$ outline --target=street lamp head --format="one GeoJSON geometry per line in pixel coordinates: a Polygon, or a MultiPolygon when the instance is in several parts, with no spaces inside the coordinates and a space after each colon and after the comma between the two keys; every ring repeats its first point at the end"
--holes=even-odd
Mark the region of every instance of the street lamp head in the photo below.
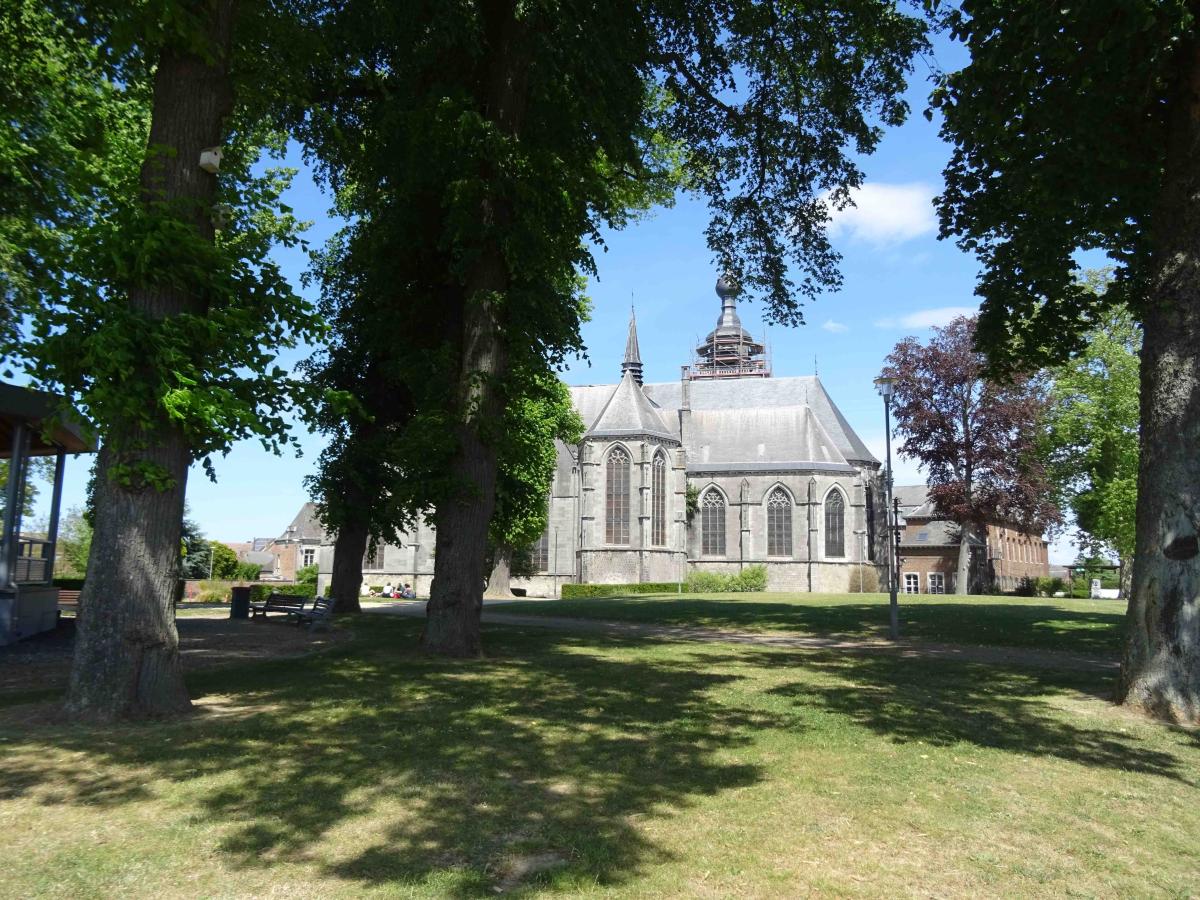
{"type": "Polygon", "coordinates": [[[874,379],[874,383],[879,393],[885,400],[890,398],[894,392],[895,378],[888,376],[881,376],[874,379]]]}

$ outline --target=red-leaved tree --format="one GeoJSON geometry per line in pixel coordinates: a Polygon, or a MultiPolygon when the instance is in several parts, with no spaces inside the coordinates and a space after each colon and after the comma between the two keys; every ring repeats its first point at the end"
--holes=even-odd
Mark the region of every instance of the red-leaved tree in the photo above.
{"type": "Polygon", "coordinates": [[[937,329],[927,345],[911,337],[899,342],[887,359],[883,374],[896,379],[892,407],[895,435],[903,440],[899,455],[919,462],[928,474],[930,497],[938,514],[960,526],[961,534],[955,592],[965,595],[970,589],[970,534],[982,538],[986,522],[999,522],[1038,532],[1061,521],[1044,468],[1035,451],[1038,430],[1046,405],[1045,381],[1039,376],[1017,375],[1002,383],[984,377],[985,357],[974,348],[976,319],[960,317],[937,329]]]}

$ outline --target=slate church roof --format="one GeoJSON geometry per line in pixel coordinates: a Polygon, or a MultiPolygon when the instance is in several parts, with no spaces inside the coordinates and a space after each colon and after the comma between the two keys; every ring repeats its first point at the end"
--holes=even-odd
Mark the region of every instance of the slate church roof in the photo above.
{"type": "Polygon", "coordinates": [[[879,465],[877,460],[847,422],[817,376],[704,378],[677,382],[640,384],[641,363],[636,336],[636,325],[632,320],[619,384],[570,387],[573,402],[584,423],[587,437],[619,437],[640,434],[683,443],[690,472],[806,470],[854,472],[857,464],[879,465]],[[685,389],[688,396],[688,410],[684,410],[685,389]]]}

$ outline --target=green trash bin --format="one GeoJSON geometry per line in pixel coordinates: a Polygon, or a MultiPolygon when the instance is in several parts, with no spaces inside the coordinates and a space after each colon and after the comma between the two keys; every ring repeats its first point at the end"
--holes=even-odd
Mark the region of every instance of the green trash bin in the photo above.
{"type": "Polygon", "coordinates": [[[250,598],[251,588],[248,586],[236,586],[231,589],[231,598],[230,619],[245,619],[250,617],[250,598]]]}

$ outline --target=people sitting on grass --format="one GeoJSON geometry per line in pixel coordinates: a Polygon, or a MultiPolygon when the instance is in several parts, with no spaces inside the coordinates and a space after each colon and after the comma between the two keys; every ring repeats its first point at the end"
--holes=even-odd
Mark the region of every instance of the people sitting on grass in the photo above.
{"type": "Polygon", "coordinates": [[[404,583],[402,590],[400,592],[399,596],[404,599],[415,599],[416,596],[415,591],[409,583],[404,583]]]}

